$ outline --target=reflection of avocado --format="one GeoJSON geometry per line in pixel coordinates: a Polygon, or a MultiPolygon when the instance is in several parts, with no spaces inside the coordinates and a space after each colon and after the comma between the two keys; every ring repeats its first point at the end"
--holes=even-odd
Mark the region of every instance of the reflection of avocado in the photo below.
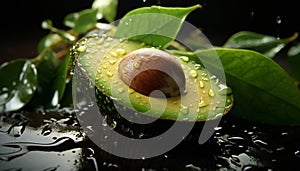
{"type": "MultiPolygon", "coordinates": [[[[121,76],[122,72],[120,68],[120,64],[126,55],[133,53],[142,48],[153,48],[142,43],[129,40],[123,40],[105,36],[92,36],[84,38],[76,44],[74,52],[77,64],[97,88],[98,96],[102,105],[109,111],[113,111],[118,113],[130,110],[135,116],[142,114],[156,118],[185,121],[203,121],[217,118],[228,112],[232,106],[232,97],[230,89],[220,82],[215,76],[211,76],[201,65],[196,63],[185,56],[177,56],[166,51],[162,53],[167,53],[181,66],[185,79],[184,83],[185,91],[180,90],[179,95],[169,95],[166,93],[167,98],[155,97],[136,91],[124,81],[121,76]],[[114,105],[108,104],[114,102],[114,105]]],[[[160,50],[153,49],[155,52],[160,50]]],[[[161,78],[157,77],[158,82],[161,78]]],[[[133,54],[132,61],[135,58],[133,54]]],[[[175,79],[175,82],[181,82],[175,79]]],[[[128,71],[123,71],[124,74],[128,71]]]]}

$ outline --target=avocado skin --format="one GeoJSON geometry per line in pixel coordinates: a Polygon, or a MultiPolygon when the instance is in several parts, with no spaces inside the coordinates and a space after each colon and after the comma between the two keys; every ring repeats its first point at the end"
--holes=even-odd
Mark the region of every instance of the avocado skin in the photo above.
{"type": "Polygon", "coordinates": [[[141,114],[127,107],[120,104],[116,101],[107,96],[97,89],[95,91],[96,95],[96,99],[97,105],[101,114],[105,119],[106,123],[116,131],[122,135],[127,137],[139,139],[142,138],[149,138],[157,136],[161,134],[171,127],[175,121],[171,120],[157,119],[155,121],[148,124],[137,124],[149,120],[153,120],[153,117],[141,114]],[[133,122],[125,118],[134,118],[134,122],[133,122]],[[127,115],[124,117],[121,115],[127,115]]]}

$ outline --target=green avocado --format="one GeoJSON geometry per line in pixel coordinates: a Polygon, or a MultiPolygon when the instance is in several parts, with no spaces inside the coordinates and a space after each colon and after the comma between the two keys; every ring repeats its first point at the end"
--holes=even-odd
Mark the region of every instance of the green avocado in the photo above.
{"type": "Polygon", "coordinates": [[[74,56],[76,63],[96,88],[96,94],[99,98],[99,102],[107,112],[111,111],[114,115],[121,111],[130,111],[135,114],[167,120],[190,121],[200,121],[213,120],[222,116],[227,113],[232,108],[233,100],[231,89],[219,81],[217,78],[206,71],[201,64],[199,64],[185,56],[176,55],[167,50],[162,50],[171,55],[180,65],[185,76],[185,91],[179,96],[164,98],[159,98],[145,95],[138,92],[129,86],[122,80],[118,71],[121,60],[128,54],[134,51],[144,48],[155,48],[136,41],[116,38],[103,35],[96,35],[83,38],[77,42],[73,49],[74,56]]]}

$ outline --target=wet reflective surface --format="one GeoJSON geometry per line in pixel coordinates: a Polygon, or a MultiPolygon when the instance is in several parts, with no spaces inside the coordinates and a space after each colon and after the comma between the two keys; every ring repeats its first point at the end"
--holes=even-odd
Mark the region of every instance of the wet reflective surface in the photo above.
{"type": "Polygon", "coordinates": [[[236,118],[230,114],[223,118],[220,125],[215,128],[216,131],[209,141],[202,145],[198,145],[199,130],[197,124],[191,133],[179,146],[165,154],[160,156],[148,159],[133,160],[121,158],[111,155],[102,150],[89,139],[81,128],[77,120],[75,112],[70,109],[63,109],[52,112],[49,111],[2,113],[0,117],[0,170],[7,170],[106,170],[136,170],[145,171],[174,170],[189,171],[212,170],[242,170],[246,171],[253,170],[284,170],[297,168],[300,158],[300,127],[267,126],[243,120],[236,118]]]}

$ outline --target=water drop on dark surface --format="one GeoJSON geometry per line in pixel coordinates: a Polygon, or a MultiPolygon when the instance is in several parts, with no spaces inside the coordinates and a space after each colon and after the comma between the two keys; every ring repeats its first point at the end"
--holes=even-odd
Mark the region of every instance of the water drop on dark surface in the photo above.
{"type": "Polygon", "coordinates": [[[297,150],[295,153],[296,156],[300,158],[300,150],[297,150]]]}

